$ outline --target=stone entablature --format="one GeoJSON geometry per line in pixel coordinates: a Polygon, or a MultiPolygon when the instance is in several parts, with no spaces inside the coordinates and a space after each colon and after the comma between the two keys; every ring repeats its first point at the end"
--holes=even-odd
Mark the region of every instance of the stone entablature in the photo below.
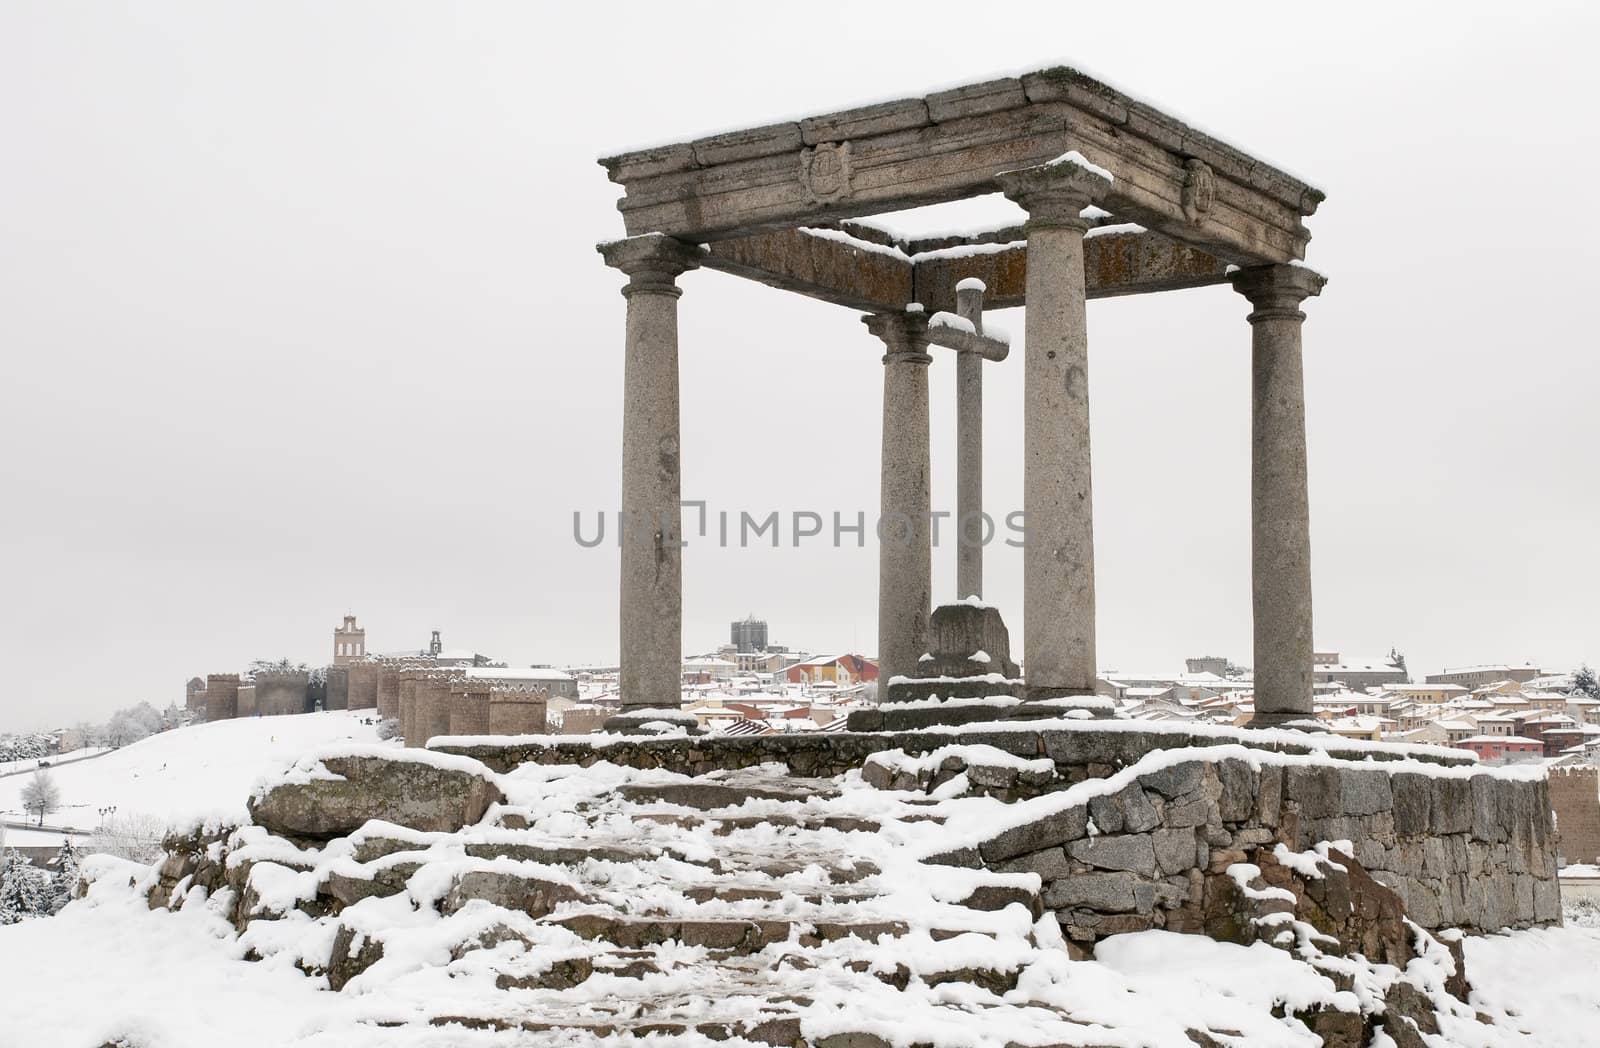
{"type": "Polygon", "coordinates": [[[1104,206],[1114,214],[1244,265],[1301,259],[1310,236],[1300,219],[1314,213],[1324,193],[1074,69],[1058,67],[941,92],[622,154],[600,161],[625,194],[618,206],[629,236],[658,231],[687,240],[713,241],[764,230],[809,226],[993,192],[995,178],[1004,172],[1044,164],[1070,150],[1079,150],[1093,163],[1116,171],[1118,184],[1104,206]]]}

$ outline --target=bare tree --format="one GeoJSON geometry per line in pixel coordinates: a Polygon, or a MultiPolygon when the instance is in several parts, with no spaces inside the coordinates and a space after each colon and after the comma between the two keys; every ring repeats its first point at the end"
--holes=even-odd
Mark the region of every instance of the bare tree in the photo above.
{"type": "Polygon", "coordinates": [[[149,864],[160,860],[164,854],[162,842],[171,827],[158,817],[141,813],[127,813],[108,817],[91,837],[85,852],[89,854],[110,854],[136,862],[149,864]]]}
{"type": "Polygon", "coordinates": [[[41,828],[46,815],[60,808],[60,790],[48,770],[39,769],[24,787],[21,795],[25,812],[32,814],[36,812],[41,828]]]}

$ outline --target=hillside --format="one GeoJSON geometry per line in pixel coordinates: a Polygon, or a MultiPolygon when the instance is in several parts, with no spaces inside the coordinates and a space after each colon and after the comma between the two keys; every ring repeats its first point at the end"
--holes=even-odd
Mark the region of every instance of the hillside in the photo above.
{"type": "MultiPolygon", "coordinates": [[[[100,809],[115,806],[117,816],[153,816],[171,824],[214,815],[243,819],[247,794],[257,778],[313,749],[340,742],[377,742],[376,719],[372,711],[335,711],[288,717],[249,718],[196,725],[155,735],[102,756],[58,766],[51,770],[62,796],[62,808],[46,818],[46,826],[93,832],[101,820],[100,809]]],[[[22,775],[0,778],[0,819],[14,823],[25,821],[20,794],[32,776],[22,775]]]]}

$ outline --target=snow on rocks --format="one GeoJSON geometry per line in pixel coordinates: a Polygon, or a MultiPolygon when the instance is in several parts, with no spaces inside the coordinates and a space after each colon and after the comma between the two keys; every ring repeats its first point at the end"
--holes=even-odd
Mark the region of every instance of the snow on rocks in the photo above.
{"type": "MultiPolygon", "coordinates": [[[[160,868],[90,863],[88,897],[49,922],[61,941],[16,940],[27,953],[81,949],[97,958],[75,990],[93,996],[99,979],[120,982],[93,1040],[199,1047],[183,1006],[146,1006],[175,997],[168,978],[180,978],[184,1000],[225,985],[246,1045],[617,1043],[647,1035],[664,1044],[928,1044],[940,1048],[1000,1048],[1008,1044],[1306,1044],[1354,1032],[1354,1043],[1406,1043],[1399,1022],[1485,1048],[1503,1034],[1461,1004],[1460,947],[1406,922],[1397,892],[1376,882],[1338,837],[1358,828],[1344,808],[1403,821],[1398,791],[1373,793],[1365,778],[1397,779],[1425,766],[1470,802],[1482,769],[1343,761],[1215,745],[1147,753],[1122,770],[1063,764],[1047,743],[1060,732],[1083,744],[1090,736],[1060,719],[1011,730],[909,734],[877,754],[872,737],[840,737],[832,759],[784,749],[746,766],[758,747],[703,739],[644,739],[551,749],[563,759],[502,764],[476,775],[497,793],[473,823],[434,829],[375,819],[330,839],[260,825],[204,828],[178,842],[160,868]],[[140,971],[115,964],[92,945],[128,934],[160,942],[128,951],[140,971]],[[240,987],[259,987],[259,1008],[297,1008],[298,1023],[254,1022],[240,987]],[[829,764],[850,753],[862,770],[802,775],[795,763],[829,764]],[[1295,830],[1261,824],[1266,811],[1293,811],[1295,830]],[[697,767],[723,759],[731,765],[686,775],[661,765],[697,767]],[[134,1005],[124,987],[144,987],[146,1004],[134,1005]],[[1338,824],[1344,834],[1305,835],[1338,824]]],[[[346,789],[356,779],[337,754],[307,758],[278,790],[346,789]]],[[[43,1010],[26,1008],[21,1027],[41,1043],[73,1043],[43,1010]]],[[[0,938],[0,975],[30,998],[9,940],[0,938]]],[[[421,755],[405,768],[462,772],[461,756],[421,755]]]]}
{"type": "Polygon", "coordinates": [[[275,779],[269,778],[259,783],[247,806],[254,821],[280,835],[322,840],[349,835],[374,818],[420,830],[451,831],[476,822],[499,796],[491,771],[470,758],[424,750],[345,746],[304,757],[275,779]]]}

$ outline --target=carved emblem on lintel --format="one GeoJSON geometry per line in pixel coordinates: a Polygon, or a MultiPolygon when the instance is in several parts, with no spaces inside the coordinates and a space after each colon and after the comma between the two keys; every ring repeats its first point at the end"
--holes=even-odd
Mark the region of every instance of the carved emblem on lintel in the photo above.
{"type": "Polygon", "coordinates": [[[852,173],[849,142],[837,143],[824,143],[803,152],[801,156],[801,180],[815,202],[824,203],[843,198],[850,194],[852,173]]]}
{"type": "Polygon", "coordinates": [[[1186,175],[1182,191],[1182,208],[1187,221],[1198,222],[1200,218],[1211,210],[1215,199],[1215,175],[1206,163],[1196,158],[1190,158],[1185,163],[1186,175]]]}

